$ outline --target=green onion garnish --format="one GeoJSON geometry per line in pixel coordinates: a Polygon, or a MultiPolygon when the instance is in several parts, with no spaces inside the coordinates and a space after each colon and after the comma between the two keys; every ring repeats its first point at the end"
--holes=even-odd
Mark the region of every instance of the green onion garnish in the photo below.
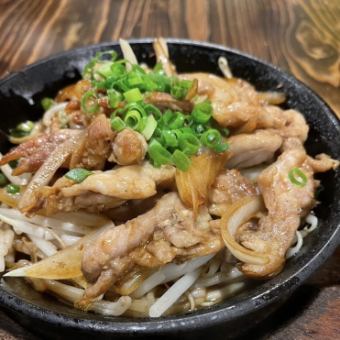
{"type": "Polygon", "coordinates": [[[163,130],[161,133],[161,137],[164,145],[165,147],[169,147],[176,148],[178,145],[178,141],[177,136],[175,132],[171,130],[163,130]]]}
{"type": "Polygon", "coordinates": [[[5,175],[1,172],[0,173],[0,187],[3,187],[8,184],[8,181],[5,175]]]}
{"type": "Polygon", "coordinates": [[[145,127],[144,128],[141,132],[144,136],[146,140],[149,140],[152,136],[157,126],[157,122],[153,115],[149,115],[146,119],[145,127]]]}
{"type": "Polygon", "coordinates": [[[196,133],[201,134],[205,131],[205,129],[204,125],[200,124],[199,124],[195,126],[194,125],[194,129],[196,133]]]}
{"type": "Polygon", "coordinates": [[[12,194],[16,194],[20,192],[20,186],[18,185],[12,184],[8,184],[6,187],[6,189],[7,193],[12,194]]]}
{"type": "Polygon", "coordinates": [[[14,169],[18,166],[19,162],[18,160],[10,160],[12,161],[8,161],[10,162],[8,163],[12,169],[14,169]]]}
{"type": "Polygon", "coordinates": [[[126,117],[125,115],[124,121],[127,127],[128,127],[135,130],[140,130],[140,129],[142,125],[142,118],[140,112],[136,110],[132,110],[128,112],[127,111],[126,117]]]}
{"type": "Polygon", "coordinates": [[[163,164],[171,164],[172,162],[172,157],[171,153],[164,148],[159,142],[154,139],[153,139],[149,145],[148,149],[148,153],[150,158],[153,162],[156,167],[158,167],[162,165],[163,164]]]}
{"type": "Polygon", "coordinates": [[[173,112],[169,110],[167,110],[164,114],[162,118],[164,126],[170,129],[177,129],[183,127],[185,121],[185,117],[182,113],[178,112],[173,112]]]}
{"type": "Polygon", "coordinates": [[[210,101],[207,100],[203,102],[195,105],[193,110],[191,114],[193,119],[195,122],[203,124],[208,122],[210,119],[212,115],[212,107],[210,101]]]}
{"type": "Polygon", "coordinates": [[[45,111],[46,111],[51,108],[54,103],[54,100],[52,98],[46,97],[41,100],[41,105],[45,111]]]}
{"type": "Polygon", "coordinates": [[[95,73],[99,74],[101,76],[106,79],[110,77],[111,73],[111,68],[113,63],[109,61],[104,61],[97,69],[96,67],[95,73]]]}
{"type": "Polygon", "coordinates": [[[113,89],[108,89],[110,90],[107,90],[108,99],[108,103],[110,108],[116,108],[118,105],[122,100],[122,95],[117,91],[113,89]]]}
{"type": "Polygon", "coordinates": [[[226,138],[227,137],[228,137],[230,133],[229,129],[225,128],[224,128],[220,129],[220,130],[226,138]]]}
{"type": "Polygon", "coordinates": [[[97,101],[97,97],[94,91],[88,91],[82,96],[81,103],[81,107],[82,111],[88,114],[92,114],[97,112],[99,108],[98,102],[97,101]]]}
{"type": "Polygon", "coordinates": [[[210,148],[213,148],[221,143],[222,137],[221,139],[221,135],[219,131],[215,129],[210,129],[208,130],[202,134],[201,139],[202,144],[210,148]]]}
{"type": "Polygon", "coordinates": [[[307,183],[307,177],[305,173],[299,168],[297,167],[295,167],[291,169],[288,174],[288,177],[292,184],[299,187],[304,187],[307,183]]]}
{"type": "Polygon", "coordinates": [[[21,137],[28,136],[32,131],[35,125],[32,121],[26,121],[17,125],[17,127],[13,129],[10,129],[10,132],[11,136],[16,137],[21,137]]]}
{"type": "Polygon", "coordinates": [[[111,126],[112,130],[120,132],[122,130],[126,127],[126,125],[124,121],[119,117],[112,117],[111,120],[111,126]]]}
{"type": "Polygon", "coordinates": [[[181,134],[180,134],[178,139],[180,148],[185,154],[189,155],[193,155],[197,153],[201,145],[199,139],[192,133],[183,133],[181,134]]]}
{"type": "Polygon", "coordinates": [[[180,100],[184,98],[191,87],[192,85],[192,81],[188,80],[180,80],[176,78],[173,78],[172,83],[171,91],[170,92],[173,97],[180,100]]]}
{"type": "Polygon", "coordinates": [[[151,115],[152,114],[156,120],[159,120],[161,118],[162,114],[160,110],[155,106],[151,104],[144,104],[143,107],[146,113],[151,115]]]}
{"type": "Polygon", "coordinates": [[[183,152],[179,150],[175,150],[175,151],[172,156],[173,161],[176,167],[181,170],[183,171],[187,171],[191,163],[191,162],[187,155],[183,152]]]}
{"type": "Polygon", "coordinates": [[[217,153],[221,153],[227,151],[229,147],[229,144],[225,143],[221,143],[217,145],[212,149],[217,153]]]}
{"type": "Polygon", "coordinates": [[[127,102],[131,103],[132,102],[137,102],[142,100],[143,98],[143,97],[139,89],[138,88],[134,88],[124,92],[124,94],[123,95],[127,102]]]}
{"type": "Polygon", "coordinates": [[[94,173],[86,169],[80,168],[75,168],[73,169],[72,169],[65,174],[65,177],[77,183],[79,183],[83,182],[86,178],[92,174],[94,173]]]}

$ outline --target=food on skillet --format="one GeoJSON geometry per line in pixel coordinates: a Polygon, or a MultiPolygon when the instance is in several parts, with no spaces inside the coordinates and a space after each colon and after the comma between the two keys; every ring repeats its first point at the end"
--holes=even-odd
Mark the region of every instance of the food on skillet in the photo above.
{"type": "Polygon", "coordinates": [[[165,40],[155,39],[154,46],[157,63],[153,68],[139,64],[129,44],[121,40],[122,59],[113,51],[100,52],[85,66],[82,80],[61,90],[54,99],[45,98],[42,103],[45,113],[39,122],[23,122],[10,132],[10,141],[17,145],[1,158],[0,221],[0,267],[6,276],[24,277],[36,290],[49,293],[77,308],[107,315],[158,316],[185,312],[213,305],[244,289],[251,278],[268,279],[283,270],[286,259],[296,254],[302,246],[304,237],[317,227],[318,221],[311,211],[317,202],[314,196],[319,183],[313,174],[337,168],[338,162],[323,154],[311,158],[303,146],[308,134],[308,126],[303,116],[293,109],[285,110],[278,106],[285,101],[285,94],[277,92],[258,92],[248,82],[233,77],[225,57],[218,60],[223,77],[205,73],[177,74],[175,66],[171,63],[165,40]]]}

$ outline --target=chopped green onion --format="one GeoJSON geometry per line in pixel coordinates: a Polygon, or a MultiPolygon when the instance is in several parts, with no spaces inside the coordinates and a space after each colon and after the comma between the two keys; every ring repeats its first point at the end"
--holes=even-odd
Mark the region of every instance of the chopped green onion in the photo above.
{"type": "Polygon", "coordinates": [[[210,101],[206,100],[205,102],[199,103],[195,105],[191,115],[195,122],[205,124],[203,123],[207,123],[210,119],[212,115],[212,107],[210,101]]]}
{"type": "Polygon", "coordinates": [[[109,107],[115,109],[118,105],[122,100],[122,95],[117,91],[113,89],[109,89],[108,91],[107,89],[108,101],[109,107]]]}
{"type": "Polygon", "coordinates": [[[171,130],[163,130],[161,134],[163,142],[164,142],[164,146],[168,147],[172,147],[174,148],[178,146],[178,142],[177,137],[175,132],[171,130]]]}
{"type": "Polygon", "coordinates": [[[204,125],[200,124],[197,124],[194,128],[195,132],[199,134],[202,134],[205,130],[205,129],[204,125]]]}
{"type": "Polygon", "coordinates": [[[139,89],[138,88],[134,88],[132,89],[127,91],[123,94],[126,101],[130,103],[133,102],[137,102],[143,100],[143,97],[139,89]]]}
{"type": "Polygon", "coordinates": [[[41,105],[45,111],[46,111],[51,108],[54,103],[54,100],[52,98],[46,97],[41,100],[41,105]]]}
{"type": "Polygon", "coordinates": [[[128,127],[135,130],[139,130],[141,126],[142,122],[142,118],[140,114],[137,110],[132,110],[128,112],[127,111],[126,117],[125,115],[124,121],[127,127],[128,127]]]}
{"type": "Polygon", "coordinates": [[[80,168],[75,168],[73,169],[72,169],[65,174],[65,177],[77,183],[79,183],[83,182],[86,178],[92,174],[94,173],[86,169],[80,168]]]}
{"type": "Polygon", "coordinates": [[[202,144],[210,148],[213,148],[220,144],[222,139],[221,135],[219,131],[215,129],[210,129],[208,130],[202,134],[201,139],[202,144]]]}
{"type": "Polygon", "coordinates": [[[176,78],[173,78],[172,83],[172,85],[170,93],[173,97],[180,100],[184,98],[191,87],[192,85],[192,81],[188,80],[180,80],[176,78]]]}
{"type": "Polygon", "coordinates": [[[84,68],[83,73],[83,77],[87,79],[89,78],[92,79],[94,75],[93,73],[95,66],[99,63],[103,63],[104,60],[102,58],[107,55],[111,57],[111,61],[115,61],[117,57],[117,52],[112,50],[112,51],[97,52],[94,58],[92,58],[89,62],[84,68]]]}
{"type": "Polygon", "coordinates": [[[169,128],[173,129],[177,129],[183,126],[185,121],[185,117],[182,113],[178,112],[175,112],[173,117],[172,121],[168,123],[169,128]]]}
{"type": "Polygon", "coordinates": [[[110,77],[112,72],[111,69],[113,63],[109,61],[104,61],[97,69],[96,67],[95,73],[99,74],[101,76],[106,79],[110,77]]]}
{"type": "Polygon", "coordinates": [[[166,128],[175,129],[181,128],[184,124],[185,120],[185,116],[182,113],[178,112],[173,112],[169,110],[167,110],[163,115],[162,119],[163,123],[166,128]]]}
{"type": "Polygon", "coordinates": [[[230,133],[229,129],[225,128],[224,128],[220,129],[220,130],[226,138],[227,137],[228,137],[230,133]]]}
{"type": "Polygon", "coordinates": [[[146,117],[147,115],[147,114],[142,103],[129,103],[124,107],[123,112],[127,113],[128,112],[134,110],[139,112],[142,117],[146,117]]]}
{"type": "Polygon", "coordinates": [[[153,69],[154,74],[155,73],[159,73],[163,75],[165,74],[162,63],[158,62],[159,63],[156,63],[153,69]]]}
{"type": "Polygon", "coordinates": [[[126,69],[124,63],[118,61],[111,65],[111,73],[110,78],[115,79],[116,79],[120,78],[126,74],[126,69]]]}
{"type": "Polygon", "coordinates": [[[160,110],[155,106],[151,104],[144,104],[143,107],[146,113],[151,114],[152,114],[157,120],[161,118],[162,114],[160,110]]]}
{"type": "Polygon", "coordinates": [[[146,120],[146,123],[144,128],[141,132],[144,136],[146,140],[149,140],[152,136],[157,126],[157,122],[153,115],[149,115],[146,120]]]}
{"type": "Polygon", "coordinates": [[[35,125],[32,121],[26,121],[16,125],[18,126],[14,129],[10,129],[10,134],[14,137],[21,137],[28,136],[31,132],[33,129],[35,125]]]}
{"type": "Polygon", "coordinates": [[[212,149],[217,153],[221,153],[227,151],[229,147],[229,144],[225,143],[221,143],[217,145],[212,149]]]}
{"type": "Polygon", "coordinates": [[[8,184],[8,180],[5,175],[1,172],[0,173],[0,187],[3,187],[8,184]]]}
{"type": "Polygon", "coordinates": [[[304,187],[307,183],[307,177],[305,173],[299,168],[297,167],[295,167],[289,171],[288,176],[289,180],[296,186],[300,187],[304,187]]]}
{"type": "Polygon", "coordinates": [[[180,133],[178,140],[180,149],[186,154],[189,155],[193,155],[197,153],[200,147],[200,142],[196,136],[192,133],[182,133],[181,135],[180,133]]]}
{"type": "Polygon", "coordinates": [[[7,193],[12,194],[16,194],[20,192],[20,186],[18,185],[12,184],[8,184],[6,187],[6,189],[7,193]]]}
{"type": "Polygon", "coordinates": [[[183,171],[187,171],[191,163],[191,162],[187,155],[183,152],[179,150],[175,150],[175,151],[172,156],[173,161],[175,165],[178,169],[183,171]]]}
{"type": "Polygon", "coordinates": [[[153,139],[149,145],[148,149],[148,153],[150,158],[153,162],[156,167],[160,167],[163,164],[171,164],[172,162],[172,157],[171,153],[164,148],[159,142],[154,139],[153,139]]]}
{"type": "Polygon", "coordinates": [[[97,112],[99,108],[98,102],[97,101],[97,97],[94,91],[88,91],[82,96],[81,103],[81,107],[82,111],[88,114],[92,114],[97,112]]]}
{"type": "Polygon", "coordinates": [[[119,117],[111,117],[111,126],[112,130],[120,132],[122,130],[126,127],[126,125],[124,121],[119,117]]]}
{"type": "Polygon", "coordinates": [[[10,160],[12,161],[8,161],[10,162],[8,163],[12,169],[16,168],[18,165],[19,161],[17,160],[10,160]]]}

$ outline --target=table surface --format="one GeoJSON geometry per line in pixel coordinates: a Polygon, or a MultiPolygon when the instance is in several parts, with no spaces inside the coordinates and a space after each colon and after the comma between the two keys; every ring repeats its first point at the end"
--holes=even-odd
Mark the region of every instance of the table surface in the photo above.
{"type": "MultiPolygon", "coordinates": [[[[189,0],[4,0],[0,0],[0,77],[5,75],[39,59],[60,51],[103,41],[112,41],[120,38],[153,37],[157,36],[187,38],[218,43],[238,49],[268,61],[291,73],[315,90],[334,110],[340,116],[340,0],[334,0],[189,0]]],[[[340,338],[340,250],[305,284],[292,297],[282,308],[252,332],[252,338],[279,339],[333,339],[340,338]]],[[[4,313],[0,312],[0,339],[36,339],[7,317],[4,313]]]]}

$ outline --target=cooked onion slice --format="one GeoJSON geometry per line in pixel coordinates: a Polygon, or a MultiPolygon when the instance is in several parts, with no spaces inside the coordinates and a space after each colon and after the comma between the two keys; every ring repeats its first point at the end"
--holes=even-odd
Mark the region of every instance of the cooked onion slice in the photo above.
{"type": "Polygon", "coordinates": [[[45,185],[47,185],[60,166],[64,163],[68,156],[74,151],[83,135],[83,131],[69,130],[69,138],[55,149],[46,160],[36,173],[30,182],[22,196],[19,202],[19,208],[24,210],[29,209],[34,202],[35,198],[34,193],[37,189],[45,185]]]}
{"type": "Polygon", "coordinates": [[[191,157],[191,164],[188,170],[184,172],[185,171],[176,170],[176,183],[180,198],[185,205],[193,209],[195,214],[197,214],[199,206],[204,204],[207,200],[209,191],[217,176],[221,171],[224,166],[226,159],[226,153],[217,154],[210,152],[205,152],[200,155],[191,157]]]}
{"type": "Polygon", "coordinates": [[[74,246],[69,247],[57,252],[55,255],[50,256],[43,260],[27,267],[23,267],[10,271],[3,276],[20,277],[28,277],[37,278],[58,280],[65,279],[69,279],[76,278],[82,276],[81,266],[82,250],[82,245],[80,242],[74,246]]]}
{"type": "Polygon", "coordinates": [[[132,68],[132,66],[130,65],[138,64],[137,58],[136,57],[128,41],[124,40],[125,39],[120,39],[119,41],[123,56],[128,62],[126,65],[127,72],[128,70],[129,72],[132,68]]]}
{"type": "Polygon", "coordinates": [[[229,66],[227,59],[224,57],[219,57],[218,61],[218,65],[221,71],[226,79],[232,79],[233,77],[232,73],[229,66]]]}
{"type": "Polygon", "coordinates": [[[52,256],[50,256],[41,261],[29,266],[16,269],[11,271],[3,276],[22,277],[27,277],[44,279],[61,280],[72,279],[82,277],[81,263],[84,245],[101,232],[107,228],[113,227],[111,222],[96,230],[98,231],[89,234],[76,243],[69,247],[59,251],[52,256]]]}
{"type": "Polygon", "coordinates": [[[221,234],[226,246],[235,257],[241,261],[250,264],[263,265],[269,262],[268,256],[248,249],[236,242],[234,237],[237,230],[240,226],[246,222],[263,208],[263,204],[260,196],[254,197],[247,197],[230,206],[227,211],[223,216],[221,220],[221,234]]]}

